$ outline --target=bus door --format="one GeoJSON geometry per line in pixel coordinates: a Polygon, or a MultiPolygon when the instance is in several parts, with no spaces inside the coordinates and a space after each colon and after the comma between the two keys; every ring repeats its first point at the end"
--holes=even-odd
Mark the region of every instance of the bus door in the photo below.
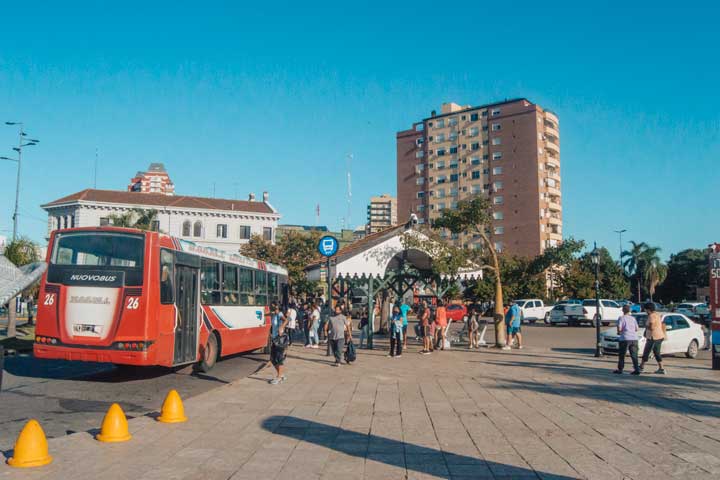
{"type": "Polygon", "coordinates": [[[197,360],[198,314],[198,289],[199,269],[180,264],[176,264],[176,293],[175,297],[176,313],[174,364],[193,362],[197,360]]]}

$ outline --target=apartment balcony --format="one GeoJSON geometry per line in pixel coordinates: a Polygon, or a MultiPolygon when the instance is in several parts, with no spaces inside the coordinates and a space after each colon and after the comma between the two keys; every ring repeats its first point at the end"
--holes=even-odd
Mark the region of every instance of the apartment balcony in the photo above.
{"type": "Polygon", "coordinates": [[[544,126],[545,134],[548,135],[552,135],[557,138],[559,139],[559,131],[554,128],[546,124],[544,126]]]}
{"type": "Polygon", "coordinates": [[[548,209],[551,211],[555,211],[559,212],[562,211],[562,207],[560,203],[551,201],[548,201],[548,209]]]}
{"type": "Polygon", "coordinates": [[[561,192],[559,188],[547,186],[546,189],[547,193],[550,195],[561,196],[561,192]]]}
{"type": "Polygon", "coordinates": [[[547,150],[553,153],[548,155],[549,156],[553,154],[558,155],[560,152],[560,147],[556,144],[551,141],[547,140],[545,142],[546,151],[547,150]]]}
{"type": "Polygon", "coordinates": [[[545,171],[547,175],[548,178],[552,178],[558,180],[560,180],[560,174],[559,170],[552,169],[552,170],[549,169],[545,171]]]}
{"type": "Polygon", "coordinates": [[[546,156],[546,168],[554,168],[559,169],[560,167],[559,158],[550,156],[546,156]]]}
{"type": "Polygon", "coordinates": [[[559,120],[557,116],[552,112],[548,110],[544,110],[545,118],[552,121],[557,125],[559,124],[559,120]]]}
{"type": "Polygon", "coordinates": [[[547,219],[549,224],[554,225],[562,225],[562,220],[558,215],[557,217],[550,215],[547,219]]]}
{"type": "Polygon", "coordinates": [[[550,240],[554,240],[561,241],[563,240],[562,234],[560,233],[556,233],[551,231],[547,233],[550,240]]]}

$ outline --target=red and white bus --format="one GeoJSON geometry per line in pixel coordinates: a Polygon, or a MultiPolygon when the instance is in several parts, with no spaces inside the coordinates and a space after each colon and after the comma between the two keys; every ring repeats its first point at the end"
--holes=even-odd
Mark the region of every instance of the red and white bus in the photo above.
{"type": "Polygon", "coordinates": [[[42,279],[39,296],[34,354],[39,358],[58,359],[142,366],[152,365],[173,366],[197,362],[205,372],[213,367],[218,357],[267,347],[270,334],[270,305],[287,303],[287,271],[282,267],[189,242],[160,233],[126,228],[99,227],[56,230],[51,234],[47,258],[48,268],[42,279]]]}

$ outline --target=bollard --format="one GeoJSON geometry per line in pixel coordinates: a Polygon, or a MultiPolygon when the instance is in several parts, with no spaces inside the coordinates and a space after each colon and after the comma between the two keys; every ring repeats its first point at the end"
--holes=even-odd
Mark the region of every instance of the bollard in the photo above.
{"type": "Polygon", "coordinates": [[[26,468],[42,466],[51,463],[52,459],[48,451],[48,444],[44,432],[39,424],[36,420],[32,419],[27,422],[19,435],[15,444],[14,449],[13,457],[8,460],[8,465],[19,468],[26,468]]]}
{"type": "Polygon", "coordinates": [[[132,438],[128,428],[128,423],[125,415],[121,408],[117,403],[113,403],[104,417],[100,433],[96,437],[97,441],[111,443],[128,441],[132,438]]]}
{"type": "Polygon", "coordinates": [[[177,391],[173,389],[168,394],[162,406],[161,414],[157,420],[163,423],[179,423],[187,421],[187,418],[184,413],[184,407],[181,399],[177,391]]]}

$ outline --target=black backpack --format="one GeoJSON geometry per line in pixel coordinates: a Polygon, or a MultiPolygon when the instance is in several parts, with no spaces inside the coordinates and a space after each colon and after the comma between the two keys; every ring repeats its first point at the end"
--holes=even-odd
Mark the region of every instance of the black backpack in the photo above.
{"type": "Polygon", "coordinates": [[[345,357],[345,361],[348,363],[354,362],[356,359],[356,350],[354,345],[351,341],[347,346],[344,357],[345,357]]]}

